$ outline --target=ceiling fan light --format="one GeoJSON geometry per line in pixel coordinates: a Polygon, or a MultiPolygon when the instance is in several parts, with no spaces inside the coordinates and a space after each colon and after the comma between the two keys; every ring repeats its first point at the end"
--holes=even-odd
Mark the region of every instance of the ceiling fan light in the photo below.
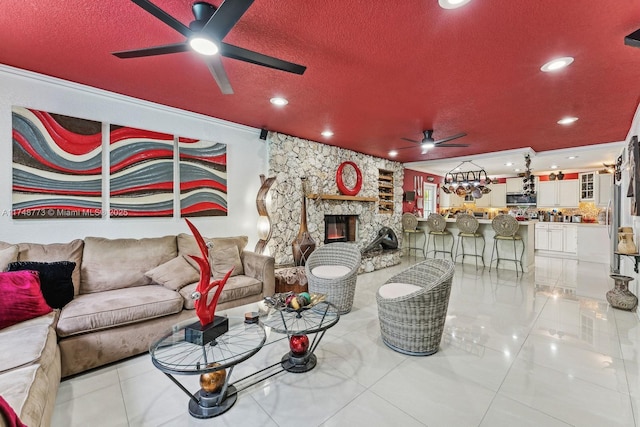
{"type": "Polygon", "coordinates": [[[561,58],[556,58],[546,63],[541,67],[541,71],[546,72],[552,72],[557,71],[568,66],[574,61],[574,57],[559,57],[561,58]]]}
{"type": "Polygon", "coordinates": [[[423,143],[422,143],[421,147],[425,150],[427,150],[435,147],[435,146],[434,142],[430,141],[428,141],[423,143]]]}
{"type": "Polygon", "coordinates": [[[202,37],[194,37],[189,40],[189,44],[192,49],[196,52],[203,55],[211,56],[217,54],[219,50],[218,46],[212,40],[202,37]]]}
{"type": "Polygon", "coordinates": [[[455,9],[463,6],[470,2],[470,0],[438,0],[439,4],[441,8],[446,9],[455,9]]]}

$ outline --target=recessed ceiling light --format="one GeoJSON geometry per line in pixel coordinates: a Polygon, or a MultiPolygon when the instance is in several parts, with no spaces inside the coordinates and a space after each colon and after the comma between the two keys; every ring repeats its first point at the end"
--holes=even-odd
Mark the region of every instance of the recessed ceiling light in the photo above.
{"type": "Polygon", "coordinates": [[[329,130],[326,130],[322,132],[321,135],[325,137],[330,137],[334,135],[334,133],[333,132],[329,130]]]}
{"type": "Polygon", "coordinates": [[[218,46],[211,40],[203,37],[194,37],[189,40],[189,44],[193,50],[200,54],[210,56],[217,54],[219,50],[218,46]]]}
{"type": "Polygon", "coordinates": [[[509,162],[505,163],[505,166],[512,166],[513,164],[513,162],[509,162]]]}
{"type": "Polygon", "coordinates": [[[467,4],[471,0],[439,0],[439,4],[441,8],[448,9],[453,9],[461,7],[467,4]]]}
{"type": "Polygon", "coordinates": [[[577,158],[580,156],[570,156],[566,158],[572,160],[577,158]]]}
{"type": "Polygon", "coordinates": [[[558,124],[564,125],[568,125],[573,123],[579,119],[576,117],[566,117],[557,121],[558,124]]]}
{"type": "Polygon", "coordinates": [[[552,169],[556,169],[559,167],[556,165],[551,165],[550,168],[552,169]]]}
{"type": "Polygon", "coordinates": [[[562,57],[560,58],[556,58],[546,63],[541,67],[541,71],[546,72],[554,72],[566,67],[571,64],[575,59],[571,57],[562,57]]]}
{"type": "Polygon", "coordinates": [[[521,169],[519,168],[514,169],[515,172],[520,172],[521,169]]]}
{"type": "Polygon", "coordinates": [[[393,150],[389,151],[388,155],[391,157],[393,157],[397,156],[398,152],[396,150],[393,150]]]}
{"type": "Polygon", "coordinates": [[[283,106],[288,104],[288,100],[282,97],[274,97],[270,99],[270,101],[271,103],[278,106],[283,106]]]}

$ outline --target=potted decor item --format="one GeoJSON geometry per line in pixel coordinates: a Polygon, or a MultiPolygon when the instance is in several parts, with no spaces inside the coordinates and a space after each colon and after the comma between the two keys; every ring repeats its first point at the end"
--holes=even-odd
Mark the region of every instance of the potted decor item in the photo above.
{"type": "Polygon", "coordinates": [[[618,246],[618,252],[622,254],[635,254],[638,252],[637,247],[634,242],[634,235],[632,227],[620,227],[618,233],[618,237],[619,241],[618,246]]]}
{"type": "Polygon", "coordinates": [[[309,256],[315,249],[316,245],[309,232],[307,226],[306,201],[306,178],[302,176],[302,192],[301,215],[300,226],[298,234],[292,243],[292,249],[295,266],[304,266],[309,256]]]}

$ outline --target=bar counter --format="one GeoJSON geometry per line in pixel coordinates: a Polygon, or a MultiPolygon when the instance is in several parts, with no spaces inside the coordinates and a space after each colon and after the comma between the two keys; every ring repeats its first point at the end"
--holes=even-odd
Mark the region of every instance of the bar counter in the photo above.
{"type": "MultiPolygon", "coordinates": [[[[534,266],[534,248],[535,224],[537,220],[530,221],[518,221],[519,225],[517,234],[521,236],[524,247],[524,252],[522,258],[522,265],[525,273],[531,271],[534,266]]],[[[478,219],[479,225],[478,232],[483,235],[486,243],[484,250],[484,258],[485,264],[488,269],[494,242],[494,237],[495,233],[491,225],[492,220],[486,219],[478,219]]],[[[511,259],[515,258],[513,251],[513,245],[512,241],[499,241],[501,257],[511,259]]],[[[457,227],[455,218],[446,218],[447,225],[446,229],[450,231],[454,239],[453,253],[455,258],[455,252],[459,231],[457,227]]],[[[503,261],[499,263],[499,269],[515,270],[516,266],[513,261],[503,261]]],[[[419,223],[418,227],[424,229],[427,234],[427,239],[429,230],[426,223],[427,218],[418,218],[419,223]]],[[[465,240],[467,254],[473,251],[473,243],[471,237],[465,240]]],[[[475,264],[473,257],[466,257],[466,264],[475,264]]],[[[519,256],[521,249],[521,243],[516,241],[516,251],[519,256]]],[[[459,256],[456,262],[462,262],[461,247],[459,250],[459,256]]],[[[450,245],[450,241],[446,241],[446,245],[450,245]]],[[[443,254],[438,253],[438,257],[442,257],[443,254]]],[[[478,242],[478,249],[482,243],[478,242]]],[[[492,267],[495,268],[495,259],[492,267]]],[[[432,257],[433,253],[428,256],[432,257]]]]}

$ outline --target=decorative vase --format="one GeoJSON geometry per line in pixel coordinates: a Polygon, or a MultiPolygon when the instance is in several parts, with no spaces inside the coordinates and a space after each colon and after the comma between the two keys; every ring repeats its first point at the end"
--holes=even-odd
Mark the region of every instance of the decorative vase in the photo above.
{"type": "Polygon", "coordinates": [[[632,277],[614,274],[613,273],[610,277],[614,279],[615,284],[613,289],[609,290],[606,294],[606,299],[612,307],[624,310],[634,311],[638,304],[638,300],[637,296],[628,290],[628,282],[634,279],[632,277]]]}
{"type": "Polygon", "coordinates": [[[294,262],[295,266],[304,266],[309,256],[315,249],[316,245],[309,232],[307,226],[306,199],[305,182],[306,178],[301,178],[302,182],[302,192],[301,215],[300,226],[298,234],[292,243],[292,247],[294,262]]]}
{"type": "Polygon", "coordinates": [[[638,252],[637,247],[634,242],[634,235],[632,227],[619,227],[618,238],[619,241],[618,246],[618,252],[624,254],[634,254],[638,252]]]}

